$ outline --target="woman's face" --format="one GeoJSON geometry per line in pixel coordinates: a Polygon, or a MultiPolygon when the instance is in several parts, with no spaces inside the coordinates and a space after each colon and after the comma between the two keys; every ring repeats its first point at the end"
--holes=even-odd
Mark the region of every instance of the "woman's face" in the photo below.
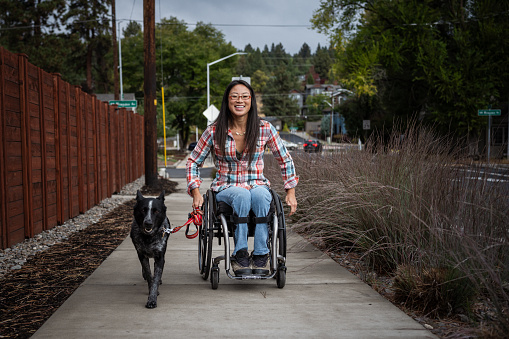
{"type": "Polygon", "coordinates": [[[233,118],[247,117],[249,111],[251,107],[251,94],[248,88],[241,84],[237,84],[230,90],[229,97],[229,109],[232,114],[233,118]]]}

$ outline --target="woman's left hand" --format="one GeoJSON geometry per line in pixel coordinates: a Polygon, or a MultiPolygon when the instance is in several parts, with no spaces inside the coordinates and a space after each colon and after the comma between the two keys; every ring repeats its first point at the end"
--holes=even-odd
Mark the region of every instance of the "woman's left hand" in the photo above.
{"type": "Polygon", "coordinates": [[[290,211],[290,216],[296,212],[297,206],[297,200],[295,194],[295,188],[291,188],[286,191],[286,198],[285,200],[287,205],[289,205],[291,210],[290,211]]]}

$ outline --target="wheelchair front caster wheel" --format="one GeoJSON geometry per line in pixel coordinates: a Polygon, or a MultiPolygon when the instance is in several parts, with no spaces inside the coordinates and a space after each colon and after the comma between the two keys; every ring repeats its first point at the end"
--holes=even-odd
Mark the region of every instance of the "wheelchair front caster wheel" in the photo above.
{"type": "Polygon", "coordinates": [[[211,274],[210,278],[212,289],[214,289],[214,290],[218,288],[219,280],[219,269],[217,266],[213,266],[211,270],[211,274]]]}
{"type": "Polygon", "coordinates": [[[279,266],[277,270],[276,277],[277,287],[281,289],[282,288],[285,286],[286,280],[286,267],[284,266],[279,266]]]}

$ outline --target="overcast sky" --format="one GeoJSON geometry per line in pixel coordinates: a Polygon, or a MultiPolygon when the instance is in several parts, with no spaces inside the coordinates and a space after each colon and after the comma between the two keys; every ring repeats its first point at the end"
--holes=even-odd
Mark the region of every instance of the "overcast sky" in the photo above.
{"type": "MultiPolygon", "coordinates": [[[[249,1],[217,0],[155,0],[156,11],[155,16],[157,23],[162,18],[168,18],[172,16],[189,24],[188,29],[192,30],[197,22],[210,23],[224,33],[226,42],[230,42],[238,49],[242,50],[249,42],[255,49],[259,47],[262,51],[266,44],[270,49],[272,43],[282,43],[287,53],[294,54],[298,52],[305,41],[314,53],[317,45],[328,46],[327,37],[311,29],[310,20],[314,11],[318,9],[320,0],[253,0],[249,1]],[[276,27],[277,25],[296,26],[298,27],[276,27]]],[[[125,19],[137,20],[143,26],[143,0],[116,0],[116,20],[125,19]]]]}

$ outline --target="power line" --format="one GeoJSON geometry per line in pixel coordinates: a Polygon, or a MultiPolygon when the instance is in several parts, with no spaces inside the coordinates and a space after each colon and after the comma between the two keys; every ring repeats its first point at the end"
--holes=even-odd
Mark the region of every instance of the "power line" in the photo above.
{"type": "MultiPolygon", "coordinates": [[[[210,23],[209,25],[217,27],[262,27],[285,28],[311,28],[311,25],[288,25],[266,24],[216,24],[210,23]]],[[[10,27],[6,27],[0,28],[0,30],[27,29],[30,28],[50,26],[48,25],[44,25],[40,25],[18,26],[10,27]]],[[[89,22],[108,21],[112,19],[92,19],[90,20],[78,20],[71,22],[71,24],[84,23],[89,22]]],[[[167,26],[183,24],[191,26],[196,26],[200,23],[189,23],[185,22],[171,23],[164,23],[160,22],[156,24],[163,25],[169,25],[167,26]]],[[[119,21],[126,21],[143,22],[143,20],[121,19],[116,19],[119,21]]]]}
{"type": "Polygon", "coordinates": [[[133,0],[133,4],[131,12],[130,19],[128,20],[131,20],[135,5],[136,0],[133,0]]]}

